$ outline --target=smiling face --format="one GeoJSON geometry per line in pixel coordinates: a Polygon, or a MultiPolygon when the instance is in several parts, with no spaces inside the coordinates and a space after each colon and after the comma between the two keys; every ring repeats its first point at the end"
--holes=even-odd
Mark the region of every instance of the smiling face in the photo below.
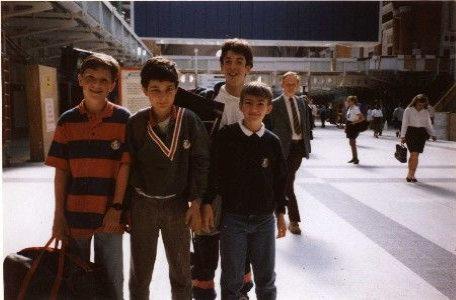
{"type": "Polygon", "coordinates": [[[103,68],[98,68],[94,69],[88,68],[83,73],[78,75],[79,84],[83,91],[84,99],[87,101],[106,101],[107,96],[113,90],[115,86],[115,82],[112,77],[110,70],[103,68]]]}
{"type": "Polygon", "coordinates": [[[177,92],[177,88],[174,82],[168,81],[150,80],[146,88],[143,88],[144,93],[149,99],[152,109],[159,119],[163,119],[167,118],[170,112],[173,105],[175,96],[177,92]]]}
{"type": "Polygon", "coordinates": [[[251,67],[246,65],[246,60],[244,56],[231,50],[228,50],[221,63],[221,70],[224,75],[226,79],[226,84],[232,86],[240,86],[244,84],[245,77],[250,71],[251,67]]]}
{"type": "Polygon", "coordinates": [[[259,128],[265,116],[271,112],[272,108],[272,104],[267,98],[259,96],[250,95],[246,94],[240,103],[240,109],[244,116],[244,123],[250,130],[254,131],[259,128]]]}

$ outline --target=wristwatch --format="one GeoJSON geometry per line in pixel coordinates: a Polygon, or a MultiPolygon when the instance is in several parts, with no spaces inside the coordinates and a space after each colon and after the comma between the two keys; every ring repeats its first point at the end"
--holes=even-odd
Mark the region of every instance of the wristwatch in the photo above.
{"type": "Polygon", "coordinates": [[[124,208],[123,204],[119,203],[115,203],[108,205],[108,208],[112,208],[118,211],[124,210],[122,209],[124,208]]]}

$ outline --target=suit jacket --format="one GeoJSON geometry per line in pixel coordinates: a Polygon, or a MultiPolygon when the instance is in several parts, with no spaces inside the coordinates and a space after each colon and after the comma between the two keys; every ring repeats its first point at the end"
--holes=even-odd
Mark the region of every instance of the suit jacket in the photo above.
{"type": "MultiPolygon", "coordinates": [[[[277,135],[280,139],[284,156],[287,158],[289,154],[290,147],[292,139],[292,133],[291,124],[287,109],[286,107],[284,95],[282,95],[272,101],[273,110],[272,111],[265,120],[265,124],[267,128],[277,135]]],[[[306,104],[302,98],[297,97],[298,110],[299,112],[301,123],[303,140],[303,150],[304,148],[303,157],[308,158],[311,151],[310,138],[311,128],[309,111],[306,104]]]]}

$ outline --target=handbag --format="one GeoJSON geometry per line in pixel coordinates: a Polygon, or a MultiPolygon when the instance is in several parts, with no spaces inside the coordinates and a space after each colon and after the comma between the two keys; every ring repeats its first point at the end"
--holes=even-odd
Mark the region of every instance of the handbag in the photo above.
{"type": "Polygon", "coordinates": [[[19,300],[30,299],[110,299],[106,272],[103,268],[93,263],[83,261],[77,256],[67,252],[68,246],[63,241],[60,250],[57,246],[59,241],[52,237],[44,247],[34,247],[23,249],[17,253],[8,255],[4,261],[4,299],[15,299],[19,300]],[[55,241],[54,249],[49,246],[55,241]]]}
{"type": "Polygon", "coordinates": [[[406,163],[407,161],[407,149],[404,145],[400,144],[396,144],[396,150],[394,154],[395,158],[400,162],[402,163],[406,163]]]}

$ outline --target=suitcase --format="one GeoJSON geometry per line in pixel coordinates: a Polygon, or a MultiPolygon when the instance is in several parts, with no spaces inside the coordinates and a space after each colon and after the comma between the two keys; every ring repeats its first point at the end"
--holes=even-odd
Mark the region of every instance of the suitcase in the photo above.
{"type": "Polygon", "coordinates": [[[67,252],[68,246],[63,244],[59,250],[56,242],[53,248],[50,246],[55,239],[51,238],[44,247],[34,247],[23,249],[17,253],[8,255],[4,261],[4,299],[10,300],[37,299],[110,299],[106,273],[103,268],[92,263],[83,261],[77,256],[67,252]]]}

